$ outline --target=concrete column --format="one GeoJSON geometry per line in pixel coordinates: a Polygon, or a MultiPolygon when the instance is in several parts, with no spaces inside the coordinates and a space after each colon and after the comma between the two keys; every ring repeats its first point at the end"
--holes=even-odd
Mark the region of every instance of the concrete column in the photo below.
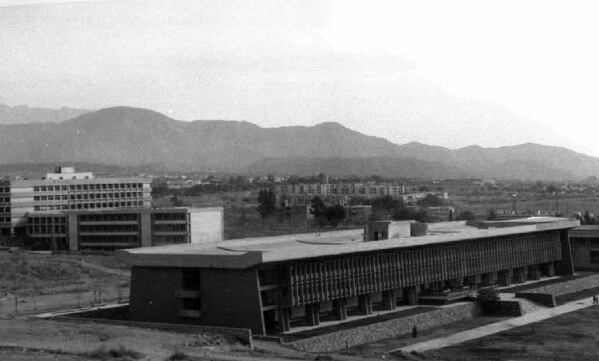
{"type": "Polygon", "coordinates": [[[289,308],[281,308],[279,312],[279,323],[280,329],[283,333],[290,330],[290,312],[289,308]]]}
{"type": "Polygon", "coordinates": [[[403,289],[404,297],[404,299],[408,305],[417,305],[418,303],[418,296],[417,287],[415,286],[411,286],[403,289]]]}
{"type": "Polygon", "coordinates": [[[552,277],[555,276],[555,266],[554,262],[549,262],[545,264],[545,267],[546,273],[548,277],[552,277]]]}
{"type": "Polygon", "coordinates": [[[455,288],[459,288],[463,286],[463,281],[465,280],[462,278],[454,278],[449,281],[450,288],[455,289],[455,288]]]}
{"type": "Polygon", "coordinates": [[[396,307],[396,294],[395,290],[389,290],[383,292],[383,301],[384,309],[387,310],[394,310],[396,307]]]}
{"type": "Polygon", "coordinates": [[[514,276],[514,282],[517,283],[522,283],[526,282],[527,278],[527,267],[517,267],[519,268],[515,268],[513,272],[514,276]]]}
{"type": "Polygon", "coordinates": [[[489,286],[494,284],[497,283],[498,276],[496,272],[489,272],[491,273],[486,273],[481,276],[481,283],[485,286],[489,286]]]}
{"type": "Polygon", "coordinates": [[[337,320],[343,320],[347,319],[347,300],[346,298],[342,298],[333,301],[333,312],[337,320]]]}
{"type": "Polygon", "coordinates": [[[306,318],[309,324],[313,326],[317,326],[320,324],[319,309],[319,304],[308,304],[310,305],[306,305],[306,318]]]}
{"type": "Polygon", "coordinates": [[[473,288],[477,286],[480,282],[481,284],[482,279],[481,275],[476,275],[472,276],[468,276],[466,279],[466,284],[473,288]]]}
{"type": "Polygon", "coordinates": [[[539,265],[534,265],[530,267],[529,272],[529,276],[528,276],[530,280],[538,280],[541,278],[541,274],[539,265]]]}
{"type": "Polygon", "coordinates": [[[512,272],[511,268],[510,270],[504,270],[499,272],[498,275],[498,283],[502,286],[510,286],[511,284],[512,272]]]}
{"type": "Polygon", "coordinates": [[[562,253],[562,258],[559,264],[558,274],[563,275],[571,275],[575,273],[573,260],[572,256],[571,245],[567,229],[560,232],[561,245],[562,253]]]}
{"type": "Polygon", "coordinates": [[[69,213],[67,217],[67,233],[69,248],[70,251],[76,251],[79,249],[78,244],[79,246],[78,233],[78,228],[77,215],[75,214],[69,213]]]}
{"type": "Polygon", "coordinates": [[[140,241],[140,247],[152,247],[152,241],[151,236],[152,232],[151,227],[151,214],[148,212],[143,212],[139,214],[141,218],[140,223],[140,235],[139,233],[140,241]]]}
{"type": "Polygon", "coordinates": [[[372,303],[371,296],[370,294],[366,294],[364,295],[360,295],[358,298],[358,304],[361,314],[368,315],[372,314],[372,303]]]}

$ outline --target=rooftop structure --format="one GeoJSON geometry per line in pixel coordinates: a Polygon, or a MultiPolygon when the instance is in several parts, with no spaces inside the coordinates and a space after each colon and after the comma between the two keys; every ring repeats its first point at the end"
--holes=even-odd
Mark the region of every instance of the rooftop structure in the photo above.
{"type": "Polygon", "coordinates": [[[76,173],[74,167],[69,167],[57,166],[54,173],[47,173],[45,179],[50,180],[83,179],[93,179],[94,177],[92,172],[84,172],[76,173]]]}
{"type": "Polygon", "coordinates": [[[120,251],[118,256],[132,264],[132,279],[130,301],[130,317],[142,321],[187,323],[221,326],[247,327],[259,334],[291,332],[295,327],[306,324],[317,327],[322,316],[346,320],[356,313],[371,314],[376,307],[389,310],[401,304],[417,304],[423,296],[499,283],[504,285],[552,275],[574,273],[567,230],[579,226],[579,222],[561,218],[530,218],[518,221],[483,223],[475,227],[463,222],[446,222],[427,225],[413,222],[373,222],[363,229],[235,240],[210,243],[135,249],[120,251]]]}

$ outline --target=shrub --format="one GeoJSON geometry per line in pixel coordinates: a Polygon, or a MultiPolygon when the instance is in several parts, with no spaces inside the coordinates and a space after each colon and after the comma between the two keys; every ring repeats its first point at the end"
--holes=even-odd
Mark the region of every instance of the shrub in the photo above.
{"type": "Polygon", "coordinates": [[[500,298],[497,291],[494,287],[488,287],[479,290],[476,299],[478,303],[481,307],[484,312],[489,313],[493,313],[497,311],[499,304],[500,298]]]}
{"type": "Polygon", "coordinates": [[[122,345],[117,348],[112,348],[108,349],[104,346],[103,346],[85,354],[88,358],[104,360],[116,359],[120,359],[133,360],[141,358],[142,355],[139,352],[126,348],[122,345]]]}
{"type": "Polygon", "coordinates": [[[189,359],[187,355],[184,353],[180,351],[177,351],[171,355],[167,360],[168,361],[180,361],[187,360],[189,359]]]}

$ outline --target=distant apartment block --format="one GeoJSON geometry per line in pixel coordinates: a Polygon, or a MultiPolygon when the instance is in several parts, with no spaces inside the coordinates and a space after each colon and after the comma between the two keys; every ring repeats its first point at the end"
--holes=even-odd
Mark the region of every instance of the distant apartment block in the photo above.
{"type": "Polygon", "coordinates": [[[407,205],[414,205],[420,200],[431,194],[447,199],[447,193],[433,192],[409,192],[409,187],[400,185],[386,184],[339,183],[316,183],[312,184],[292,184],[276,185],[275,192],[279,200],[287,198],[296,201],[302,201],[306,202],[315,196],[328,199],[338,199],[355,197],[372,199],[387,196],[398,199],[402,199],[407,205]]]}
{"type": "Polygon", "coordinates": [[[149,179],[136,177],[122,178],[95,178],[91,172],[76,172],[72,167],[57,167],[54,173],[48,173],[45,178],[34,180],[18,180],[0,183],[0,229],[2,236],[18,235],[27,238],[29,244],[38,249],[67,250],[74,251],[84,249],[108,250],[188,243],[218,242],[223,240],[223,209],[219,207],[191,209],[181,208],[151,208],[151,188],[149,179]]]}

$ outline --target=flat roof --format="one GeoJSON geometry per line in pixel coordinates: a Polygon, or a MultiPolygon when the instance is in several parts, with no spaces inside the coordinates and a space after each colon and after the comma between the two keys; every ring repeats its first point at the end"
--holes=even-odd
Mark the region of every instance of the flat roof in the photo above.
{"type": "Polygon", "coordinates": [[[581,225],[580,227],[574,228],[569,231],[569,235],[570,237],[579,238],[599,238],[599,225],[581,225]]]}
{"type": "Polygon", "coordinates": [[[10,186],[14,188],[23,187],[55,185],[85,184],[100,184],[137,183],[149,183],[152,181],[148,178],[138,177],[119,177],[95,178],[87,179],[28,179],[14,180],[10,182],[10,186]]]}
{"type": "Polygon", "coordinates": [[[63,210],[41,211],[33,211],[26,214],[28,216],[42,216],[49,215],[47,216],[62,215],[75,214],[79,215],[84,214],[125,214],[158,213],[187,213],[188,209],[184,207],[156,208],[145,208],[141,207],[139,208],[124,208],[102,209],[74,210],[63,210]]]}
{"type": "Polygon", "coordinates": [[[118,257],[134,266],[177,267],[218,268],[247,268],[263,264],[330,256],[397,249],[466,241],[501,236],[522,234],[542,231],[568,229],[580,226],[580,221],[554,217],[553,221],[528,219],[525,225],[482,229],[467,225],[466,222],[429,223],[429,235],[415,237],[396,237],[387,240],[364,242],[362,229],[256,238],[250,238],[207,243],[173,245],[122,250],[117,252],[118,257]]]}

